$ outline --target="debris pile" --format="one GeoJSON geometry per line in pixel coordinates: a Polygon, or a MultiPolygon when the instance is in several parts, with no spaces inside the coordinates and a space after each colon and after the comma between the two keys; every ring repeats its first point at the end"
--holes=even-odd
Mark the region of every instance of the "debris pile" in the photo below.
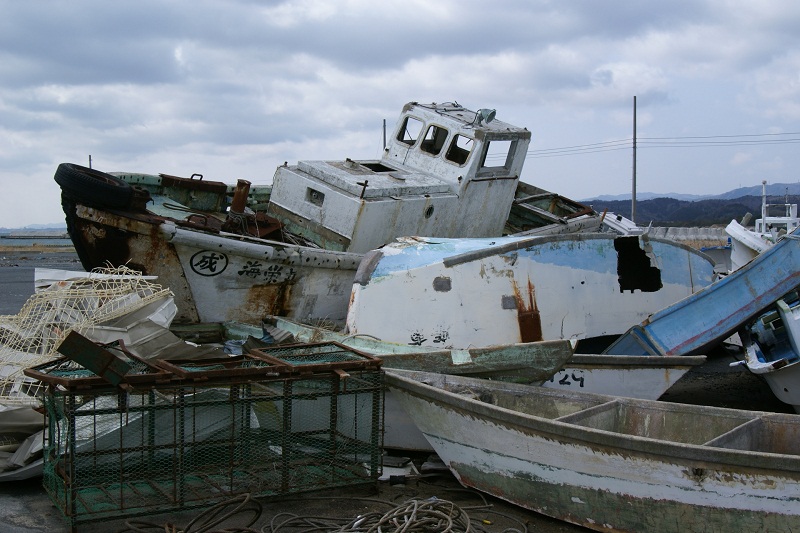
{"type": "Polygon", "coordinates": [[[100,333],[105,325],[112,324],[122,317],[141,314],[167,328],[175,314],[172,293],[138,272],[125,267],[97,269],[90,273],[70,272],[66,279],[59,279],[39,288],[28,300],[17,315],[0,316],[0,444],[0,481],[22,479],[41,474],[41,465],[26,469],[41,453],[41,430],[44,425],[41,397],[43,384],[24,375],[24,369],[59,358],[57,348],[70,332],[75,331],[91,338],[93,330],[100,333]]]}

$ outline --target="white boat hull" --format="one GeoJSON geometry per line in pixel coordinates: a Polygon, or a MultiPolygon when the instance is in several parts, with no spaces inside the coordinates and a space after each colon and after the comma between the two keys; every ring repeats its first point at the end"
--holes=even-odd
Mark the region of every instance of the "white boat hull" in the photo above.
{"type": "Polygon", "coordinates": [[[274,243],[254,242],[184,230],[164,224],[163,229],[169,243],[173,245],[179,259],[201,322],[218,322],[232,320],[256,322],[268,314],[283,314],[299,320],[316,321],[328,321],[341,324],[346,316],[348,295],[361,255],[357,254],[274,243]]]}
{"type": "Polygon", "coordinates": [[[713,262],[700,252],[670,241],[651,240],[644,237],[615,237],[602,234],[578,234],[527,238],[467,239],[462,240],[423,238],[406,239],[385,247],[363,261],[356,278],[347,319],[349,333],[372,335],[387,341],[423,346],[460,348],[542,340],[575,339],[620,335],[655,312],[712,283],[715,275],[713,262]]]}
{"type": "Polygon", "coordinates": [[[641,399],[656,400],[692,368],[705,362],[706,356],[619,356],[575,354],[553,377],[543,383],[543,387],[600,394],[617,395],[641,399]]]}

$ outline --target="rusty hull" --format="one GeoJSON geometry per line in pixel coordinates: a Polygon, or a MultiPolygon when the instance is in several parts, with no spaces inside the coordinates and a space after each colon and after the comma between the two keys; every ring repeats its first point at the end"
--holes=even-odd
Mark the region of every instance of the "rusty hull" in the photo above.
{"type": "Polygon", "coordinates": [[[159,284],[173,291],[178,311],[174,321],[189,323],[199,322],[199,316],[176,250],[161,234],[159,227],[165,218],[146,213],[128,213],[124,215],[108,210],[103,210],[75,204],[69,231],[84,270],[110,266],[115,267],[124,265],[147,275],[157,275],[159,284]]]}

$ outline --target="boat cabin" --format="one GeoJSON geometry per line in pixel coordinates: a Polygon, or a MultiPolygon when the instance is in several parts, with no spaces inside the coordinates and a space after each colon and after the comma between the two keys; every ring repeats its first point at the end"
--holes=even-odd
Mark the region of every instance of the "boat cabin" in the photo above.
{"type": "Polygon", "coordinates": [[[510,211],[531,137],[530,131],[496,120],[494,110],[482,109],[472,111],[455,103],[425,104],[407,103],[387,141],[381,160],[301,161],[296,165],[279,167],[274,176],[269,208],[270,214],[280,220],[288,231],[324,248],[361,253],[377,248],[401,236],[474,237],[501,236],[510,211]]]}

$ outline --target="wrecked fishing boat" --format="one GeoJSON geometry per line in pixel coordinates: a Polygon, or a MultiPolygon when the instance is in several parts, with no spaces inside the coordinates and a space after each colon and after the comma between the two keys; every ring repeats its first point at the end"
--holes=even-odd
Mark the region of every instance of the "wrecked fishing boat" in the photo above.
{"type": "Polygon", "coordinates": [[[573,357],[574,346],[570,341],[560,340],[459,349],[411,347],[390,343],[384,343],[375,339],[350,336],[321,328],[306,326],[283,317],[271,316],[263,319],[261,331],[257,326],[231,322],[223,323],[223,327],[236,337],[271,338],[270,343],[282,344],[293,343],[303,344],[334,343],[381,358],[383,368],[426,371],[529,383],[547,380],[573,357]]]}
{"type": "Polygon", "coordinates": [[[650,238],[647,234],[632,236],[586,233],[564,235],[478,239],[404,238],[368,254],[357,273],[347,319],[347,332],[353,335],[371,335],[387,341],[422,346],[465,347],[559,339],[588,340],[613,339],[655,312],[711,284],[715,277],[713,261],[698,251],[672,241],[650,238]]]}
{"type": "Polygon", "coordinates": [[[121,264],[153,276],[173,290],[179,310],[176,322],[213,322],[233,320],[257,323],[266,314],[284,315],[305,321],[330,320],[343,325],[355,270],[364,253],[406,235],[434,235],[454,238],[499,236],[506,232],[542,231],[547,232],[583,231],[601,226],[602,217],[591,208],[519,181],[531,135],[528,130],[495,119],[494,110],[471,111],[457,104],[406,104],[379,160],[301,161],[295,166],[283,165],[276,170],[271,187],[253,187],[243,179],[233,187],[195,175],[189,178],[161,175],[117,173],[112,175],[72,164],[60,164],[54,179],[60,186],[68,230],[84,269],[121,264]]]}
{"type": "Polygon", "coordinates": [[[800,528],[800,416],[628,399],[437,374],[387,370],[387,383],[441,458],[463,485],[474,488],[528,509],[598,531],[717,532],[740,531],[794,531],[800,528]]]}
{"type": "Polygon", "coordinates": [[[742,223],[732,220],[725,229],[730,239],[731,251],[731,270],[736,270],[772,246],[782,237],[800,227],[800,221],[797,204],[788,203],[788,195],[783,204],[772,204],[768,203],[766,190],[767,182],[762,180],[762,195],[761,218],[756,219],[753,229],[746,227],[751,215],[748,213],[742,223]]]}

